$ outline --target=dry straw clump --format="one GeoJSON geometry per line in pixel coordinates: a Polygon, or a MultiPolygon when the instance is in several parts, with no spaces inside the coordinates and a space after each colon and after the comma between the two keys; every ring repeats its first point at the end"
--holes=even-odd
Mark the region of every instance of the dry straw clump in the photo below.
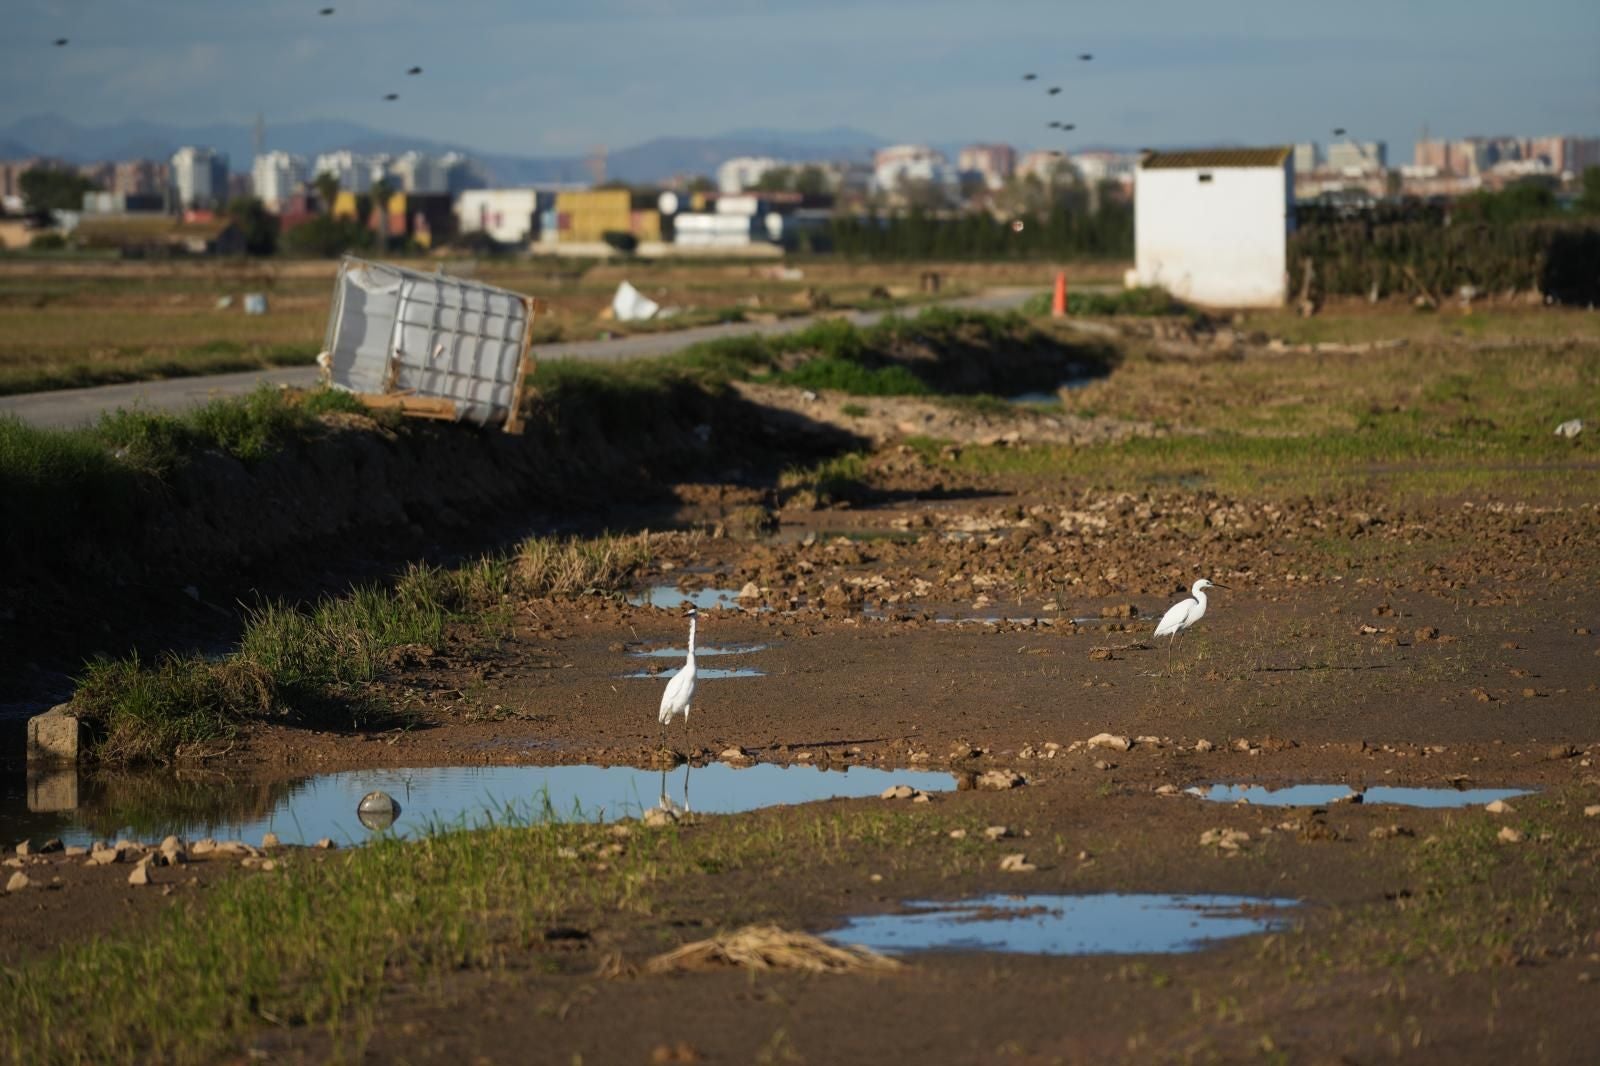
{"type": "Polygon", "coordinates": [[[648,974],[701,971],[726,966],[734,966],[760,970],[785,969],[817,973],[886,972],[898,970],[903,965],[898,961],[861,947],[832,945],[810,934],[783,930],[775,926],[748,926],[731,933],[687,944],[649,960],[643,970],[648,974]]]}

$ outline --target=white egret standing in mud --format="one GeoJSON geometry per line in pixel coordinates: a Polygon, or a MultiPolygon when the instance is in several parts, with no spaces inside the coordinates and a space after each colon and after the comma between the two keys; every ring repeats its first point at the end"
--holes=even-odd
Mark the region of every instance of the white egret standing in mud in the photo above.
{"type": "Polygon", "coordinates": [[[673,718],[682,715],[686,725],[695,687],[696,679],[695,647],[697,612],[692,605],[688,613],[690,624],[686,663],[669,681],[661,699],[658,717],[662,730],[662,746],[666,744],[666,730],[673,718]]]}
{"type": "Polygon", "coordinates": [[[1191,596],[1175,604],[1167,610],[1154,632],[1155,637],[1170,635],[1167,669],[1169,673],[1172,648],[1178,634],[1198,622],[1205,615],[1207,607],[1206,588],[1229,588],[1203,578],[1196,581],[1191,588],[1191,596]]]}

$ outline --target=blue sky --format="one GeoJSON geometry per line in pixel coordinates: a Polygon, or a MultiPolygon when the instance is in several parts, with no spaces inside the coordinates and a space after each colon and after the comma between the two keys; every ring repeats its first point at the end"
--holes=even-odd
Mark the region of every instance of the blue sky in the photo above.
{"type": "Polygon", "coordinates": [[[1391,160],[1405,161],[1424,120],[1435,135],[1600,133],[1600,3],[1580,0],[1295,3],[1291,0],[1128,0],[1091,4],[1060,0],[573,0],[561,4],[491,0],[8,0],[0,40],[0,122],[51,111],[89,125],[135,118],[183,124],[231,121],[340,118],[487,150],[535,155],[574,155],[595,144],[622,147],[660,135],[700,136],[740,127],[813,129],[847,124],[895,141],[1001,140],[1023,147],[1325,141],[1332,126],[1390,142],[1391,160]],[[1053,140],[1052,118],[1078,125],[1074,141],[1053,140]],[[403,75],[413,63],[426,68],[420,79],[403,75]],[[402,93],[399,105],[380,100],[389,90],[402,93]]]}

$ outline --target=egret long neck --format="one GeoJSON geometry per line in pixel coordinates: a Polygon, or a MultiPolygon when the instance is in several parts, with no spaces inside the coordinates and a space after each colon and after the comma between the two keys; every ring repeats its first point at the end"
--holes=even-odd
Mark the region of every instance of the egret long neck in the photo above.
{"type": "Polygon", "coordinates": [[[691,616],[690,630],[689,634],[687,655],[688,659],[692,661],[695,655],[696,631],[697,617],[691,616]]]}

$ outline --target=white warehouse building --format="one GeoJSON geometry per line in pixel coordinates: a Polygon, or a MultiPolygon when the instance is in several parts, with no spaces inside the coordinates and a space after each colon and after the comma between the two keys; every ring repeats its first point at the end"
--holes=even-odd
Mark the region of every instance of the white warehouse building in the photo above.
{"type": "Polygon", "coordinates": [[[1226,307],[1281,307],[1287,296],[1287,237],[1293,226],[1294,181],[1291,166],[1293,149],[1286,147],[1148,152],[1140,162],[1135,181],[1136,279],[1141,286],[1162,286],[1178,298],[1203,305],[1226,307]]]}
{"type": "Polygon", "coordinates": [[[553,207],[555,202],[555,192],[530,188],[468,190],[462,192],[454,204],[461,234],[482,232],[499,244],[523,246],[540,237],[540,213],[553,207]]]}

